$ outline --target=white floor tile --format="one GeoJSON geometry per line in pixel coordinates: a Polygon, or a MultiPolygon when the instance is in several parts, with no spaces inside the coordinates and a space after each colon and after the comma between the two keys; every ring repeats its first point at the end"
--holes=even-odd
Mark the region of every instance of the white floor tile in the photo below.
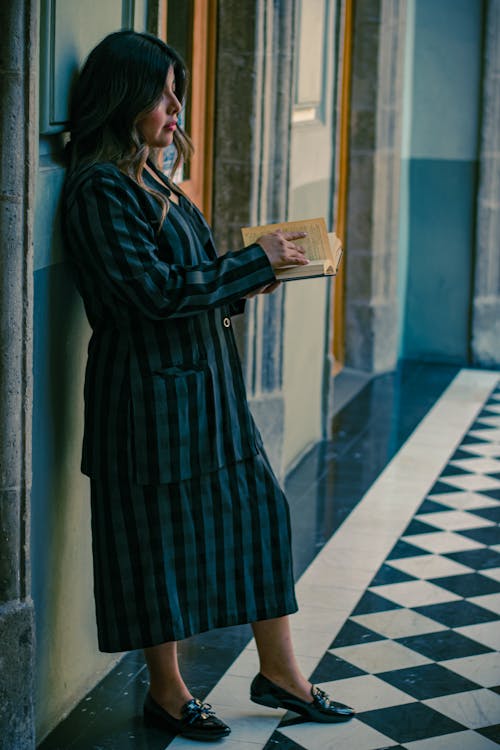
{"type": "MultiPolygon", "coordinates": [[[[225,750],[259,750],[263,747],[262,743],[257,740],[255,742],[249,741],[240,741],[231,739],[232,735],[230,737],[214,742],[210,742],[209,746],[215,748],[219,747],[225,750]]],[[[190,740],[178,737],[176,737],[174,741],[167,746],[168,750],[173,747],[176,750],[200,750],[200,742],[190,740]]]]}
{"type": "Polygon", "coordinates": [[[414,581],[371,587],[370,590],[379,595],[404,607],[410,608],[458,600],[460,597],[455,594],[427,581],[422,581],[414,581]]]}
{"type": "Polygon", "coordinates": [[[359,713],[366,711],[378,709],[415,702],[414,698],[372,675],[365,675],[326,683],[321,683],[321,688],[325,690],[333,700],[339,701],[353,707],[359,713]]]}
{"type": "Polygon", "coordinates": [[[473,569],[444,556],[428,554],[430,555],[411,557],[387,561],[391,566],[403,572],[421,579],[428,579],[473,572],[473,569]]]}
{"type": "MultiPolygon", "coordinates": [[[[433,494],[429,495],[430,499],[458,510],[471,510],[488,507],[496,506],[499,502],[486,495],[480,493],[459,491],[461,492],[456,492],[433,494]]],[[[425,517],[425,513],[421,515],[422,519],[425,517]]],[[[500,454],[500,445],[499,452],[500,454]]]]}
{"type": "Polygon", "coordinates": [[[416,516],[419,520],[443,530],[452,531],[457,531],[494,525],[494,522],[482,518],[467,512],[457,510],[455,511],[445,511],[433,513],[427,513],[416,516]]]}
{"type": "Polygon", "coordinates": [[[446,554],[451,552],[455,552],[483,548],[485,545],[468,538],[452,532],[444,532],[434,532],[403,537],[403,540],[430,552],[446,554]]]}
{"type": "Polygon", "coordinates": [[[447,629],[445,626],[412,610],[405,609],[401,609],[355,616],[352,619],[358,623],[380,634],[393,639],[433,632],[438,632],[447,629]]]}
{"type": "Polygon", "coordinates": [[[390,640],[386,640],[363,644],[332,649],[329,652],[370,673],[378,673],[431,663],[428,658],[400,644],[390,640]]]}
{"type": "Polygon", "coordinates": [[[440,662],[441,665],[463,676],[484,687],[494,687],[500,685],[500,653],[487,653],[474,656],[448,660],[440,662]]]}
{"type": "Polygon", "coordinates": [[[500,696],[490,690],[482,689],[447,696],[443,696],[423,701],[427,705],[470,729],[476,729],[491,725],[498,724],[500,717],[500,696]]]}
{"type": "Polygon", "coordinates": [[[490,443],[474,443],[460,446],[460,450],[462,450],[468,453],[481,456],[497,457],[500,456],[500,444],[490,443]]]}
{"type": "Polygon", "coordinates": [[[439,480],[447,484],[460,489],[472,491],[484,491],[496,489],[500,488],[500,480],[487,475],[473,474],[440,477],[439,480]]]}
{"type": "Polygon", "coordinates": [[[253,705],[249,699],[250,681],[247,676],[239,676],[228,672],[223,680],[220,680],[210,693],[210,697],[209,702],[215,706],[250,707],[253,705]]]}
{"type": "Polygon", "coordinates": [[[334,556],[326,555],[319,560],[314,562],[314,567],[311,573],[306,572],[297,586],[297,596],[301,596],[304,588],[311,585],[317,589],[318,596],[323,596],[323,602],[334,601],[338,589],[353,589],[363,590],[369,582],[373,568],[373,563],[369,561],[363,561],[359,554],[344,556],[339,552],[334,556]]]}
{"type": "Polygon", "coordinates": [[[493,622],[482,623],[455,628],[456,631],[471,639],[476,641],[490,648],[500,651],[500,624],[497,620],[493,622]]]}
{"type": "Polygon", "coordinates": [[[247,647],[238,657],[229,668],[225,675],[230,675],[251,678],[259,671],[259,661],[258,654],[255,647],[255,644],[252,640],[253,648],[247,647]]]}
{"type": "Polygon", "coordinates": [[[348,722],[339,724],[300,724],[280,729],[281,733],[308,750],[377,750],[381,748],[393,747],[397,744],[382,734],[354,718],[348,722]]]}
{"type": "Polygon", "coordinates": [[[487,416],[481,417],[478,420],[479,423],[489,425],[500,429],[500,416],[496,416],[490,415],[492,416],[487,416]]]}
{"type": "Polygon", "coordinates": [[[483,607],[500,615],[500,593],[495,594],[484,595],[475,597],[470,597],[469,600],[478,606],[483,607]]]}
{"type": "Polygon", "coordinates": [[[330,632],[319,632],[308,629],[297,628],[292,621],[291,625],[291,629],[295,653],[301,655],[312,657],[318,657],[318,662],[332,642],[344,623],[347,616],[340,612],[338,620],[330,632]]]}
{"type": "Polygon", "coordinates": [[[345,612],[340,608],[338,609],[326,608],[315,605],[310,605],[300,609],[297,613],[290,615],[290,623],[293,630],[306,630],[312,633],[326,633],[330,635],[337,628],[339,623],[345,616],[345,612]]]}
{"type": "Polygon", "coordinates": [[[500,443],[500,429],[493,429],[489,428],[482,430],[484,429],[471,430],[469,434],[474,437],[493,443],[500,443]]]}
{"type": "Polygon", "coordinates": [[[500,472],[500,461],[493,458],[488,458],[482,457],[480,458],[474,458],[460,459],[450,462],[452,465],[474,473],[485,474],[500,472]]]}
{"type": "Polygon", "coordinates": [[[465,732],[459,732],[438,737],[408,743],[404,743],[407,750],[498,750],[498,745],[474,731],[467,731],[465,732]]]}
{"type": "Polygon", "coordinates": [[[296,593],[300,612],[317,607],[319,602],[323,602],[324,608],[329,609],[335,612],[342,612],[348,615],[361,596],[373,576],[373,572],[365,573],[366,579],[366,583],[357,587],[349,588],[341,588],[311,584],[307,586],[300,586],[296,588],[296,593]]]}
{"type": "MultiPolygon", "coordinates": [[[[250,703],[250,708],[237,707],[217,705],[217,713],[231,728],[231,739],[234,741],[254,743],[260,743],[263,748],[270,736],[277,727],[281,719],[286,712],[281,709],[272,709],[250,703]]],[[[169,748],[173,747],[173,743],[169,748]]]]}

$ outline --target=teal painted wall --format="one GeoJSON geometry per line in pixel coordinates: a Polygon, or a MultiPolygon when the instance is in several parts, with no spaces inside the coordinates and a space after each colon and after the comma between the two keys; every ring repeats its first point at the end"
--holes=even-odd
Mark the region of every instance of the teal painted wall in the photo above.
{"type": "Polygon", "coordinates": [[[400,357],[467,363],[469,353],[470,293],[472,283],[482,48],[483,0],[411,0],[409,4],[401,179],[401,248],[399,286],[401,309],[400,357]]]}

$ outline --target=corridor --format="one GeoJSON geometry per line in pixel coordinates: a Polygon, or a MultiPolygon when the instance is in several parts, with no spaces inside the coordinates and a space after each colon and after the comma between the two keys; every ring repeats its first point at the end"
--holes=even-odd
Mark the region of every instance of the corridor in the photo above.
{"type": "MultiPolygon", "coordinates": [[[[287,478],[286,489],[291,509],[299,612],[292,619],[295,645],[303,670],[335,699],[355,707],[358,715],[346,724],[314,726],[290,714],[252,704],[248,696],[249,682],[258,669],[255,649],[247,625],[200,635],[182,644],[181,667],[194,694],[212,704],[233,729],[229,739],[214,744],[232,750],[382,750],[401,747],[407,750],[492,750],[500,745],[500,460],[500,373],[417,363],[405,363],[394,373],[375,377],[334,416],[331,439],[318,444],[287,478]]],[[[39,750],[153,750],[202,747],[199,743],[173,738],[143,726],[140,713],[148,681],[141,653],[130,653],[43,742],[39,750]]]]}

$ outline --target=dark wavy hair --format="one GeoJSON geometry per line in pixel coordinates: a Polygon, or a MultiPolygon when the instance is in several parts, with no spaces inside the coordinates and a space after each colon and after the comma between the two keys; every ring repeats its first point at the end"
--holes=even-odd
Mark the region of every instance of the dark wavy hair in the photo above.
{"type": "MultiPolygon", "coordinates": [[[[141,174],[149,156],[156,160],[156,149],[149,148],[137,127],[137,122],[156,106],[162,94],[168,71],[172,66],[174,72],[176,96],[183,105],[189,75],[183,60],[175,50],[153,35],[126,30],[109,34],[90,53],[76,82],[71,96],[68,169],[70,173],[82,167],[102,162],[113,162],[123,172],[145,187],[141,174]]],[[[189,137],[179,125],[174,133],[174,145],[177,151],[172,172],[192,155],[193,147],[189,137]]],[[[165,214],[168,207],[162,194],[150,190],[161,203],[165,214]]]]}

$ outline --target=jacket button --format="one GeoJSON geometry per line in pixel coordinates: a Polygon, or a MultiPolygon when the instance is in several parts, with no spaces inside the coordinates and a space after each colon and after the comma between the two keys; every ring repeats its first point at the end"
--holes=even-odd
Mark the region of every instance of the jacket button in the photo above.
{"type": "Polygon", "coordinates": [[[225,317],[223,320],[223,325],[227,328],[229,328],[231,324],[230,318],[229,317],[225,317]]]}

